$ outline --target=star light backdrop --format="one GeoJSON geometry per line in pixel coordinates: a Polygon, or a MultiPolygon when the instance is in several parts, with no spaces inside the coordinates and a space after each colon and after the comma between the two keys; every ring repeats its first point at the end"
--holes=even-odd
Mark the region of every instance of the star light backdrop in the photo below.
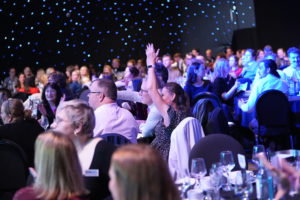
{"type": "Polygon", "coordinates": [[[183,1],[177,0],[139,0],[131,1],[95,0],[91,1],[85,0],[3,0],[0,4],[0,16],[1,22],[0,39],[1,45],[0,54],[2,71],[11,66],[22,68],[27,65],[35,68],[52,66],[63,69],[67,64],[85,64],[92,63],[100,69],[105,63],[110,63],[112,58],[119,57],[124,64],[129,58],[144,58],[145,43],[152,42],[164,53],[173,53],[178,52],[185,53],[195,47],[203,52],[207,47],[219,51],[224,50],[224,46],[230,46],[233,30],[255,27],[253,0],[187,0],[183,1]]]}

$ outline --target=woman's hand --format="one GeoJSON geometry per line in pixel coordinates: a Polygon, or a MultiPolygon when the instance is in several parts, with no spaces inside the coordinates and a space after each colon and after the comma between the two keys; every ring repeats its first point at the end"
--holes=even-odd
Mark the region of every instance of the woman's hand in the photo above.
{"type": "Polygon", "coordinates": [[[41,113],[43,116],[47,116],[47,112],[45,107],[43,103],[40,103],[40,105],[39,103],[37,107],[38,109],[41,113]]]}
{"type": "Polygon", "coordinates": [[[146,60],[147,66],[152,65],[154,67],[155,62],[156,58],[157,57],[159,53],[159,48],[155,53],[154,45],[152,44],[148,44],[146,47],[146,51],[145,49],[147,59],[146,60]]]}

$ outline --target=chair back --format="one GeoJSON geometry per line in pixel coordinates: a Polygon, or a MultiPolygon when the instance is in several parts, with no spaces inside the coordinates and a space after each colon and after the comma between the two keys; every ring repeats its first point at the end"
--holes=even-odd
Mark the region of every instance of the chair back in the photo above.
{"type": "Polygon", "coordinates": [[[214,93],[208,92],[202,92],[198,94],[197,94],[193,100],[192,99],[192,104],[190,105],[194,105],[199,101],[197,100],[204,99],[209,99],[212,103],[214,107],[221,107],[222,105],[222,104],[218,96],[217,97],[214,93]]]}
{"type": "Polygon", "coordinates": [[[88,102],[88,95],[90,91],[88,87],[83,87],[80,92],[79,95],[79,97],[78,98],[86,102],[88,102]]]}
{"type": "Polygon", "coordinates": [[[211,167],[213,163],[219,162],[220,158],[220,153],[223,151],[232,151],[233,153],[234,158],[235,162],[235,168],[232,170],[236,170],[240,169],[237,158],[237,154],[240,154],[245,155],[245,152],[241,144],[236,140],[230,136],[229,135],[221,134],[212,134],[203,138],[196,144],[195,144],[190,153],[189,158],[189,170],[190,168],[192,159],[200,157],[204,158],[208,172],[211,167]]]}
{"type": "Polygon", "coordinates": [[[287,96],[279,90],[268,90],[261,94],[258,98],[256,105],[256,118],[258,122],[259,128],[258,133],[261,135],[274,135],[289,134],[291,126],[291,112],[290,107],[287,96]]]}
{"type": "Polygon", "coordinates": [[[0,167],[0,199],[4,199],[4,196],[7,196],[10,192],[12,196],[18,189],[19,189],[26,186],[26,183],[28,175],[29,175],[27,158],[26,157],[24,152],[19,145],[11,141],[3,139],[0,139],[0,158],[1,162],[0,167]]]}
{"type": "Polygon", "coordinates": [[[170,171],[172,175],[179,179],[188,176],[188,161],[190,152],[192,148],[200,139],[204,137],[204,133],[203,132],[202,127],[198,120],[192,117],[187,117],[179,123],[179,124],[173,131],[171,137],[170,149],[169,154],[169,158],[168,163],[170,171]]]}
{"type": "Polygon", "coordinates": [[[121,146],[126,144],[130,144],[131,143],[129,139],[128,139],[124,136],[119,134],[113,133],[107,133],[103,134],[99,136],[97,136],[103,139],[109,143],[114,144],[116,146],[121,146]]]}

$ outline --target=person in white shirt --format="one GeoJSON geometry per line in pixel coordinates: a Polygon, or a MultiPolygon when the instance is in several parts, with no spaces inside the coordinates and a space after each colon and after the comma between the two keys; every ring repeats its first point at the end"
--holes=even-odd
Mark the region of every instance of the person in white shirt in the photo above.
{"type": "Polygon", "coordinates": [[[290,88],[290,94],[293,95],[299,92],[300,73],[300,51],[299,49],[295,47],[290,47],[292,48],[288,49],[288,55],[290,63],[290,65],[282,71],[287,75],[288,84],[290,88]],[[294,87],[297,83],[298,85],[298,89],[294,87]]]}
{"type": "Polygon", "coordinates": [[[93,82],[90,87],[90,93],[88,94],[89,100],[89,104],[94,110],[95,115],[96,119],[96,124],[94,130],[94,137],[108,133],[116,133],[124,136],[128,139],[133,143],[137,142],[138,125],[133,116],[129,111],[125,109],[118,106],[116,102],[117,96],[117,88],[115,84],[112,80],[106,79],[98,79],[93,82]]]}
{"type": "Polygon", "coordinates": [[[277,66],[274,60],[262,60],[258,65],[258,71],[257,73],[259,74],[260,78],[257,82],[253,87],[249,98],[247,102],[247,103],[243,101],[245,100],[240,99],[238,103],[238,105],[241,109],[242,111],[247,112],[252,112],[255,108],[256,102],[260,94],[261,94],[265,91],[273,89],[278,90],[286,94],[288,93],[288,86],[285,82],[280,79],[280,76],[277,71],[277,66]]]}
{"type": "Polygon", "coordinates": [[[141,97],[141,102],[144,104],[148,105],[149,111],[147,119],[145,123],[140,124],[140,129],[143,136],[144,137],[154,136],[153,135],[155,126],[156,126],[161,119],[162,117],[160,113],[154,104],[149,94],[148,95],[147,84],[147,79],[143,79],[142,86],[141,84],[141,89],[139,93],[141,97]]]}

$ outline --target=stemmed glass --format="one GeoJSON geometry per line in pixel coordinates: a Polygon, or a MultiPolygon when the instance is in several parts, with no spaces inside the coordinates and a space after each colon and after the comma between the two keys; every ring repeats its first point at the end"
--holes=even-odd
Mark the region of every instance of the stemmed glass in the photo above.
{"type": "Polygon", "coordinates": [[[259,164],[259,158],[256,157],[256,154],[263,152],[265,152],[265,147],[262,145],[255,145],[254,147],[253,145],[252,160],[253,162],[258,168],[259,164]]]}
{"type": "Polygon", "coordinates": [[[196,182],[195,188],[201,189],[200,179],[206,175],[207,171],[204,159],[202,158],[194,158],[193,160],[192,158],[191,169],[191,174],[195,179],[196,177],[197,184],[196,182]]]}
{"type": "Polygon", "coordinates": [[[231,191],[232,189],[230,185],[229,178],[229,173],[235,166],[234,158],[233,157],[233,153],[230,151],[222,151],[220,154],[220,161],[222,165],[223,169],[224,172],[227,179],[225,186],[223,188],[224,191],[231,191]]]}

